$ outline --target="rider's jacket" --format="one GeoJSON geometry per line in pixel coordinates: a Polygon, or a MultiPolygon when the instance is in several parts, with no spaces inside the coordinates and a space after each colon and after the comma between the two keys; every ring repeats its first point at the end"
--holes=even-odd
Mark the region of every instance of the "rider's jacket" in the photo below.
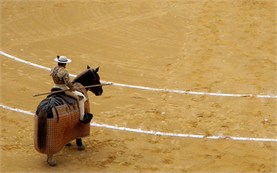
{"type": "Polygon", "coordinates": [[[57,66],[55,67],[51,70],[51,74],[49,75],[51,75],[53,80],[56,85],[65,85],[71,89],[73,89],[73,86],[71,81],[70,80],[69,74],[65,68],[61,66],[57,66]]]}

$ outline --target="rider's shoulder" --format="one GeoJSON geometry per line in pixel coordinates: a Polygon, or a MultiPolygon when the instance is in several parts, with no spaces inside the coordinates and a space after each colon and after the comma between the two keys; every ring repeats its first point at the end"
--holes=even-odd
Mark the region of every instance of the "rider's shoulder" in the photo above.
{"type": "Polygon", "coordinates": [[[62,77],[68,73],[67,70],[63,67],[61,67],[58,69],[58,73],[57,73],[59,77],[62,77]]]}

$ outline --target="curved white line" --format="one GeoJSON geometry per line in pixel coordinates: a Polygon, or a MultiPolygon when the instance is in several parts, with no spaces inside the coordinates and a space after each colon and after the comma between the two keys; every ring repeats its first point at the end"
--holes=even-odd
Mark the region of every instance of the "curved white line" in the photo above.
{"type": "Polygon", "coordinates": [[[9,58],[23,63],[29,65],[39,68],[46,70],[51,71],[51,68],[46,67],[36,64],[23,60],[14,56],[8,54],[2,51],[0,51],[0,54],[9,58]]]}
{"type": "MultiPolygon", "coordinates": [[[[138,133],[146,134],[151,135],[165,136],[172,137],[190,138],[207,139],[226,139],[240,141],[247,141],[266,142],[277,142],[277,139],[265,138],[258,138],[244,137],[224,136],[207,136],[203,135],[185,134],[171,133],[155,131],[150,131],[139,129],[135,129],[123,127],[113,126],[105,124],[101,124],[95,123],[94,122],[90,124],[92,126],[110,129],[138,133]]],[[[0,104],[0,108],[1,107],[7,110],[13,111],[30,115],[35,115],[32,112],[14,108],[0,104]]]]}
{"type": "MultiPolygon", "coordinates": [[[[154,91],[161,92],[165,92],[182,94],[197,95],[217,96],[226,97],[252,97],[268,99],[277,99],[277,95],[269,95],[243,94],[235,94],[221,93],[217,93],[201,92],[189,91],[173,89],[163,89],[155,88],[140,86],[130,85],[126,84],[122,84],[118,83],[101,81],[101,82],[106,83],[110,83],[115,86],[131,88],[138,89],[154,91]]],[[[11,59],[27,64],[32,66],[50,71],[52,69],[40,65],[29,62],[16,57],[8,54],[2,51],[0,51],[0,54],[11,59]]],[[[76,75],[72,74],[69,75],[76,78],[76,75]]]]}

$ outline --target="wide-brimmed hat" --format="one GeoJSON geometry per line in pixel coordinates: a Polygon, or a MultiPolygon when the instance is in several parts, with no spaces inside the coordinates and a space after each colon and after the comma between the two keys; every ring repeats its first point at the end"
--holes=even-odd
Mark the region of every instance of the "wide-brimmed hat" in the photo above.
{"type": "Polygon", "coordinates": [[[65,56],[57,56],[58,57],[54,59],[56,62],[61,63],[70,63],[71,61],[71,59],[70,59],[65,56]]]}

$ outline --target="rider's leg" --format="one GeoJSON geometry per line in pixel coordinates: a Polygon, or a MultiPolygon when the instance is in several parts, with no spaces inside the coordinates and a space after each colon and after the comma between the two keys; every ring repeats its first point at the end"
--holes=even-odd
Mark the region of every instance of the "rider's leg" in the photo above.
{"type": "Polygon", "coordinates": [[[79,104],[80,116],[80,120],[83,120],[84,118],[85,111],[84,104],[84,100],[82,99],[83,100],[79,100],[79,104]]]}
{"type": "Polygon", "coordinates": [[[83,121],[81,122],[85,123],[89,123],[93,117],[93,115],[94,114],[90,113],[90,103],[88,99],[85,101],[85,116],[83,121]]]}
{"type": "Polygon", "coordinates": [[[78,102],[80,99],[80,97],[71,91],[65,91],[65,93],[66,95],[76,99],[78,102]]]}
{"type": "Polygon", "coordinates": [[[81,92],[77,91],[65,91],[65,94],[76,99],[78,102],[79,109],[80,113],[80,120],[83,120],[85,112],[85,107],[84,103],[87,99],[81,92]]]}
{"type": "Polygon", "coordinates": [[[87,99],[82,93],[77,91],[73,91],[74,94],[80,97],[79,101],[78,99],[79,106],[80,116],[80,120],[83,120],[84,119],[85,109],[85,102],[87,99]]]}
{"type": "Polygon", "coordinates": [[[87,107],[85,112],[85,102],[87,101],[87,99],[81,92],[77,91],[72,91],[74,92],[66,92],[66,95],[72,96],[70,95],[74,94],[75,96],[74,98],[78,97],[78,102],[80,114],[80,121],[83,123],[89,123],[90,121],[93,117],[93,115],[91,113],[87,112],[86,111],[90,111],[89,107],[89,103],[86,103],[87,104],[87,107]]]}

